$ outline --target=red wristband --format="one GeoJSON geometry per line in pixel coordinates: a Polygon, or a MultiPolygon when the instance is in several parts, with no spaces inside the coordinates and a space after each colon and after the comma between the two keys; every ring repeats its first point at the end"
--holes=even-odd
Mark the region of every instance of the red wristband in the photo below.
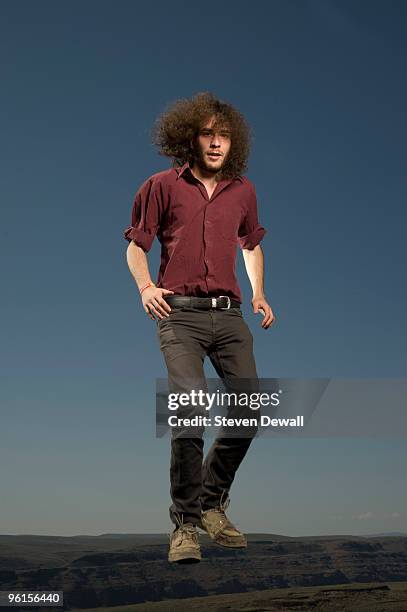
{"type": "Polygon", "coordinates": [[[146,283],[143,287],[142,285],[142,288],[140,289],[140,293],[141,295],[143,291],[147,288],[151,286],[155,286],[155,284],[151,282],[146,283]]]}

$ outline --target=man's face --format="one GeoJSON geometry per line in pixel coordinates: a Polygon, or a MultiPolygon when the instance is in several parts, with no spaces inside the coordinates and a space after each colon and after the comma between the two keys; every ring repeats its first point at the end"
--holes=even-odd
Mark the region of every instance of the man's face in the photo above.
{"type": "Polygon", "coordinates": [[[196,144],[197,154],[197,162],[199,166],[208,172],[215,174],[224,166],[231,146],[231,132],[229,126],[218,126],[215,130],[214,125],[216,118],[213,117],[203,125],[199,132],[196,144]]]}

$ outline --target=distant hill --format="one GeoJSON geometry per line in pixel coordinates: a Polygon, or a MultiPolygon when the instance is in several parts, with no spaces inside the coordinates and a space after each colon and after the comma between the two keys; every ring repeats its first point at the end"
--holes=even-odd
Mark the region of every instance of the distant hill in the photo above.
{"type": "Polygon", "coordinates": [[[343,585],[355,583],[407,582],[407,537],[395,536],[378,537],[342,536],[291,537],[272,534],[248,534],[248,550],[231,550],[214,545],[205,534],[200,537],[203,559],[200,564],[179,566],[167,563],[168,535],[156,534],[104,534],[100,536],[76,536],[72,537],[24,535],[14,536],[0,536],[0,590],[63,590],[65,609],[97,608],[150,602],[169,601],[179,598],[203,597],[259,591],[279,588],[343,585]]]}
{"type": "Polygon", "coordinates": [[[379,533],[367,534],[363,537],[407,537],[407,533],[401,532],[382,532],[384,533],[379,533]]]}

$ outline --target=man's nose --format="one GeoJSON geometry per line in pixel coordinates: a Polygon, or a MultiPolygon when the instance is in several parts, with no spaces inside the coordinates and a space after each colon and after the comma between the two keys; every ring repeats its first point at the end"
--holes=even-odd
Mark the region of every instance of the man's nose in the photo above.
{"type": "Polygon", "coordinates": [[[214,147],[219,147],[220,145],[220,143],[219,136],[216,134],[212,136],[211,142],[211,146],[214,147]]]}

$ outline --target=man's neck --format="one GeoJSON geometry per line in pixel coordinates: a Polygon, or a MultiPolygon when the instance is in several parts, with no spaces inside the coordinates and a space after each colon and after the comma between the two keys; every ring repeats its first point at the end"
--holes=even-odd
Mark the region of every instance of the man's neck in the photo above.
{"type": "Polygon", "coordinates": [[[217,173],[206,171],[198,166],[195,162],[190,168],[193,175],[205,184],[209,185],[213,187],[219,182],[219,178],[217,178],[217,173]]]}

